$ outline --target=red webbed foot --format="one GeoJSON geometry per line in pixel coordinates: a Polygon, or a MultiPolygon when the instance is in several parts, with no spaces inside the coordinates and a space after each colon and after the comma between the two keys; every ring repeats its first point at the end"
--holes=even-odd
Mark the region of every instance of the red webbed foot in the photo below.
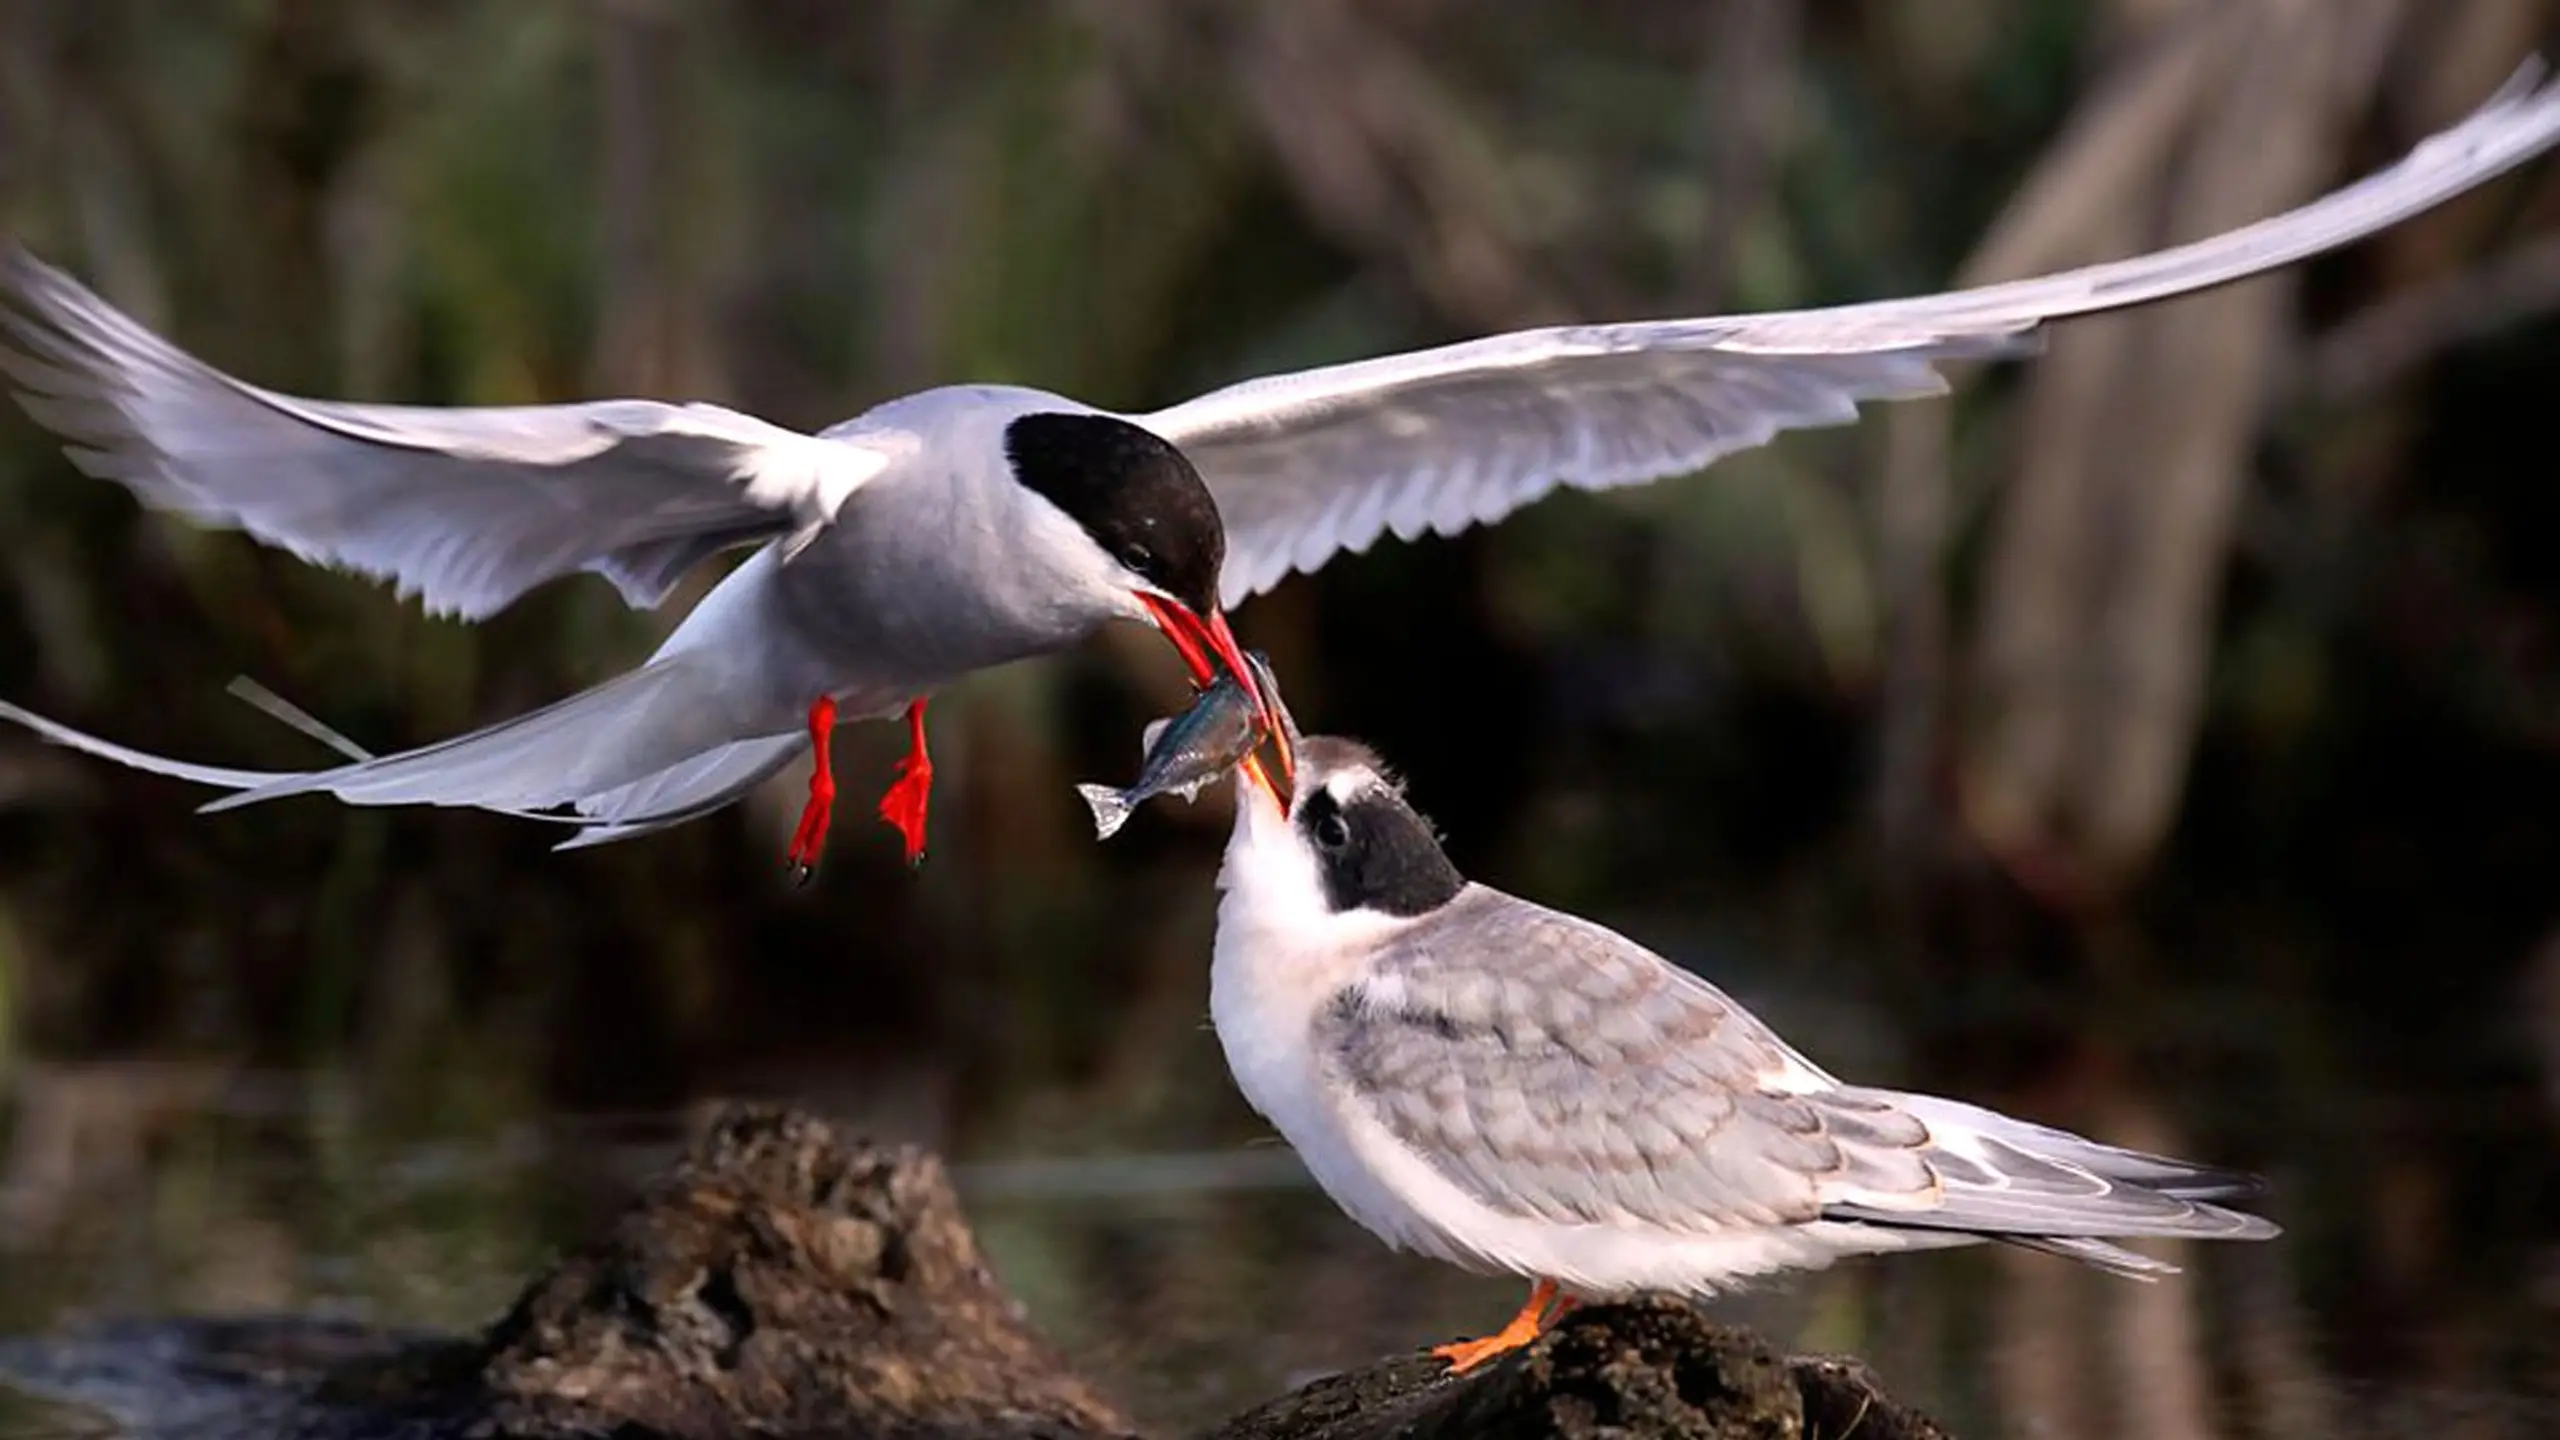
{"type": "Polygon", "coordinates": [[[925,858],[930,795],[934,771],[927,744],[925,723],[927,700],[914,700],[906,712],[910,738],[909,750],[898,764],[894,781],[879,804],[881,818],[899,832],[909,866],[921,865],[925,858]]]}

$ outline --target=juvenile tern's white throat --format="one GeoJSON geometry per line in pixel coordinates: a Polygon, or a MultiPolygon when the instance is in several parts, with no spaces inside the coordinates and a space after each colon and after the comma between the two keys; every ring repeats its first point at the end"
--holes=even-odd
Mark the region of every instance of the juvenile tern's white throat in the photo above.
{"type": "Polygon", "coordinates": [[[1953,1100],[1849,1085],[1822,1071],[1720,991],[1614,931],[1465,880],[1368,749],[1334,737],[1306,737],[1296,746],[1296,803],[1288,816],[1263,788],[1239,782],[1237,821],[1224,863],[1211,984],[1213,1022],[1241,1091],[1296,1149],[1333,1200],[1392,1246],[1536,1282],[1529,1305],[1496,1336],[1441,1348],[1461,1369],[1533,1338],[1552,1306],[1646,1291],[1706,1296],[1751,1276],[1823,1266],[1840,1256],[2001,1240],[2147,1279],[2175,1268],[2108,1243],[2109,1238],[2263,1239],[2279,1233],[2271,1222],[2212,1203],[2254,1192],[2250,1177],[2113,1147],[1953,1100]]]}
{"type": "MultiPolygon", "coordinates": [[[[725,548],[761,544],[641,667],[553,706],[445,743],[324,771],[266,777],[221,805],[316,790],[352,803],[460,805],[514,811],[569,807],[580,845],[640,833],[721,807],[813,746],[819,763],[792,860],[805,867],[824,835],[834,795],[826,742],[838,717],[908,715],[910,758],[883,810],[920,851],[931,769],[922,738],[926,697],[974,670],[1067,647],[1114,618],[1156,624],[1200,681],[1241,662],[1220,610],[1347,550],[1492,521],[1562,486],[1601,490],[1691,472],[1788,429],[1848,423],[1864,402],[1941,393],[1938,362],[2021,353],[2047,321],[2163,300],[2239,280],[2355,242],[2523,164],[2560,141],[2560,91],[2530,66],[2475,112],[2389,168],[2278,217],[2154,254],[1976,290],[1815,310],[1546,328],[1247,381],[1144,415],[1114,416],[1056,395],[1005,386],[952,386],[893,401],[811,436],[714,405],[625,400],[543,407],[440,409],[307,400],[255,388],[195,360],[24,252],[0,242],[0,371],[85,470],[122,483],[148,505],[248,533],[310,560],[385,578],[439,610],[477,619],[551,579],[601,573],[634,605],[657,605],[684,573],[725,548]]],[[[2,704],[0,716],[118,762],[201,780],[246,774],[140,754],[2,704]]]]}

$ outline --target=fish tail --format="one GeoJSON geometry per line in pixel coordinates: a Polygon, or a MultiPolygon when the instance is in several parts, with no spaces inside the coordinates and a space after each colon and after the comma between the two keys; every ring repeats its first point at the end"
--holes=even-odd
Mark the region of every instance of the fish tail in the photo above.
{"type": "Polygon", "coordinates": [[[1096,783],[1083,783],[1076,786],[1077,793],[1084,798],[1092,812],[1098,839],[1108,839],[1126,823],[1134,808],[1127,792],[1096,783]]]}

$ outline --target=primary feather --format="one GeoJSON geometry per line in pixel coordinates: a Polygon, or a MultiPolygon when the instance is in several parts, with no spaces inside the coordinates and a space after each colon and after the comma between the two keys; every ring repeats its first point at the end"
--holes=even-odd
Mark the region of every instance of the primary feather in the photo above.
{"type": "Polygon", "coordinates": [[[146,504],[207,524],[238,528],[305,559],[388,580],[435,611],[484,618],[546,580],[587,569],[608,575],[634,605],[655,605],[688,567],[719,549],[823,525],[886,461],[859,447],[799,434],[717,405],[625,399],[566,405],[454,409],[309,400],[256,388],[197,361],[15,245],[0,244],[0,369],[32,416],[64,437],[69,455],[85,472],[122,483],[146,504]]]}
{"type": "Polygon", "coordinates": [[[1222,597],[1230,605],[1391,532],[1404,540],[1491,522],[1561,486],[1598,490],[1683,475],[1791,429],[1851,423],[1865,402],[1926,397],[1946,390],[1940,363],[2021,354],[2049,322],[2207,290],[2324,253],[2402,221],[2531,159],[2560,141],[2560,85],[2542,85],[2540,64],[2529,64],[2468,118],[2423,142],[2398,163],[2296,209],[2249,226],[2158,252],[2033,279],[1919,297],[1786,312],[1543,328],[1242,382],[1136,418],[1185,449],[1213,490],[1230,533],[1222,597]]]}

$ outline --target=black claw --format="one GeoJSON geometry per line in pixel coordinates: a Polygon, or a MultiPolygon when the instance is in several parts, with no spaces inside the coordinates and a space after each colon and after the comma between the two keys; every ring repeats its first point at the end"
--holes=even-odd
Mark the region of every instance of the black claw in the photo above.
{"type": "Polygon", "coordinates": [[[796,858],[786,860],[786,869],[795,888],[805,888],[816,874],[814,865],[796,858]]]}

